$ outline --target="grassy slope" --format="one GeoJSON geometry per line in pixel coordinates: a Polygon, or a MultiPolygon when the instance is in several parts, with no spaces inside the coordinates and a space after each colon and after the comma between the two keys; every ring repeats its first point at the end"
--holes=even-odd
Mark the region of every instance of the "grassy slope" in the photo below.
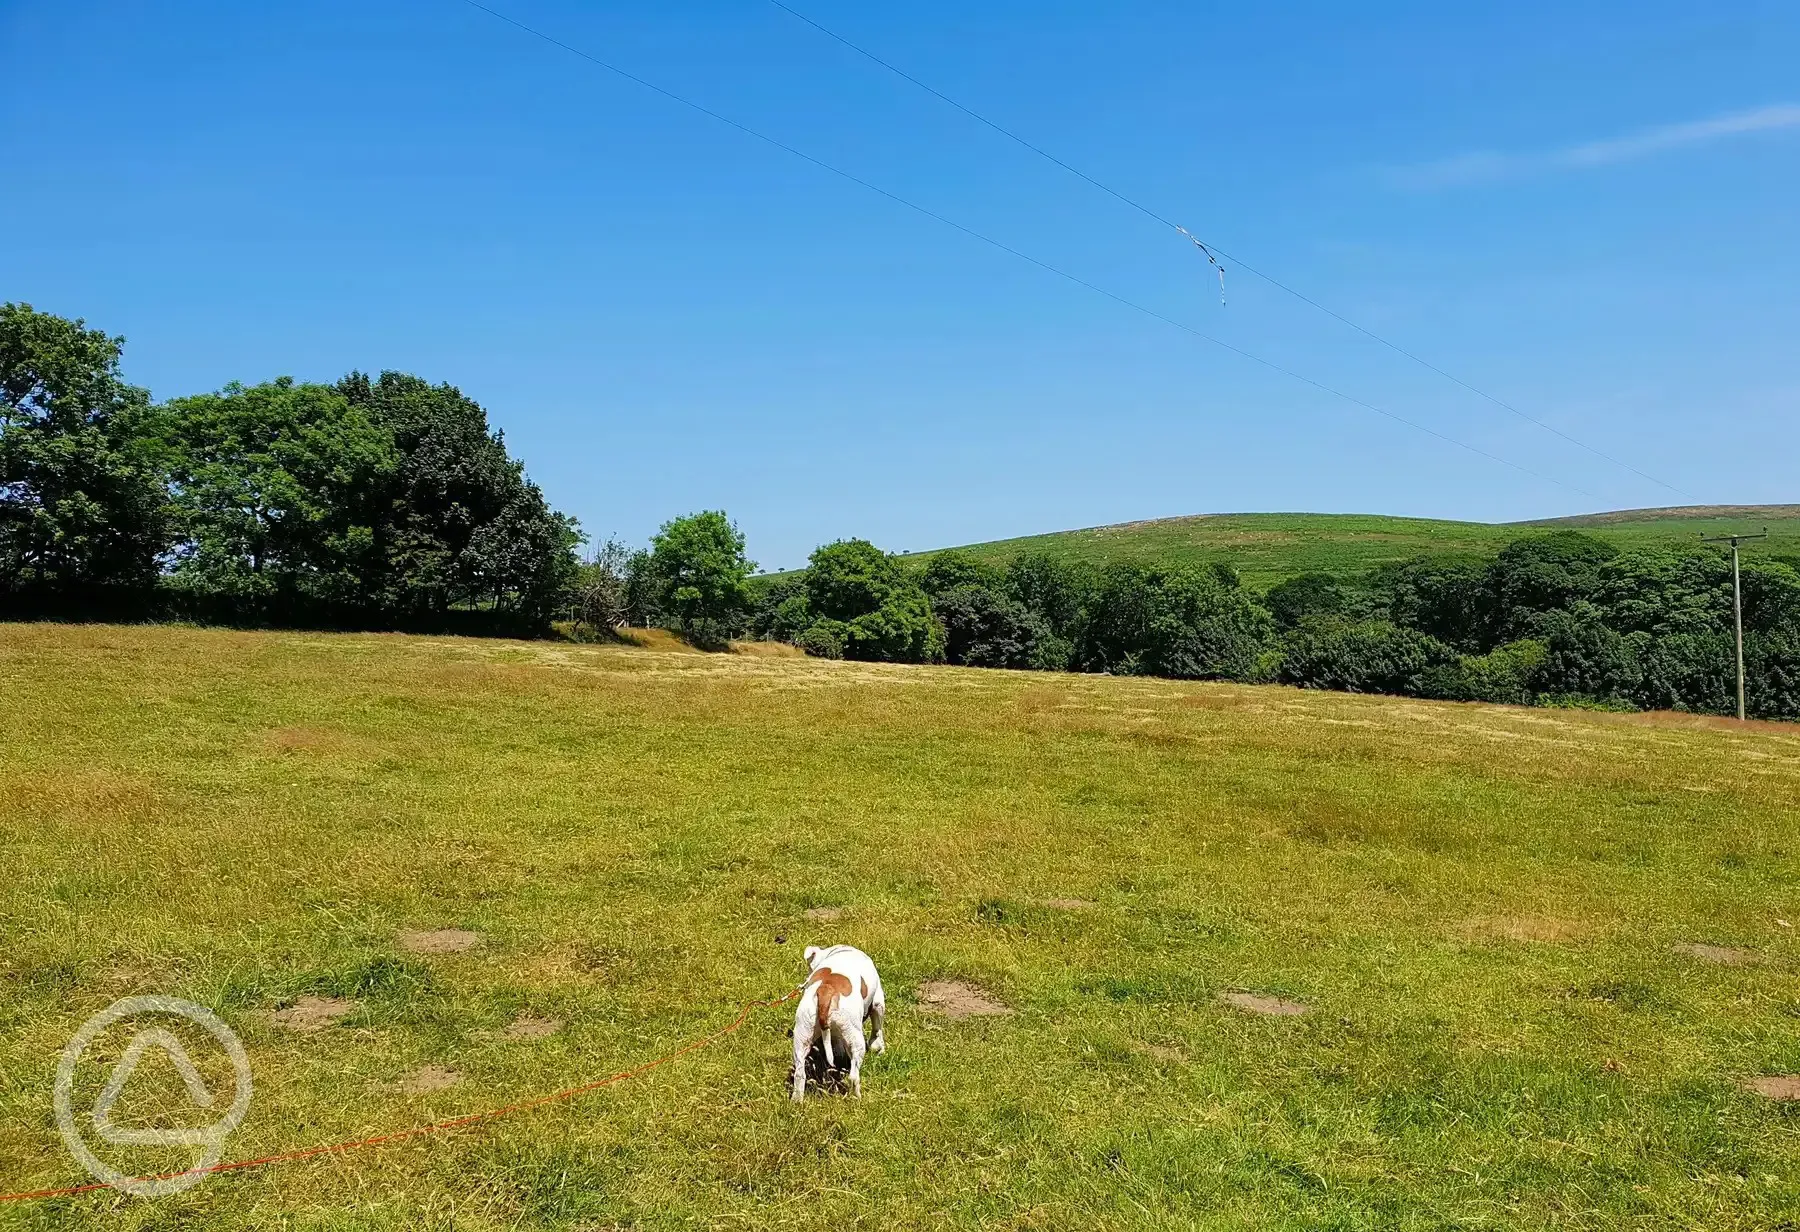
{"type": "Polygon", "coordinates": [[[1800,1118],[1738,1087],[1743,1075],[1800,1071],[1795,989],[1800,915],[1800,739],[1791,728],[1731,728],[1719,721],[1485,708],[1252,687],[414,638],[0,624],[0,837],[9,876],[0,895],[0,1190],[85,1181],[57,1140],[48,1111],[54,1057],[82,1020],[122,994],[171,992],[213,1005],[247,1040],[257,1099],[227,1158],[386,1130],[554,1089],[653,1056],[798,980],[805,942],[850,940],[876,955],[890,989],[892,1051],[869,1064],[864,1101],[785,1102],[783,1013],[638,1081],[454,1136],[218,1178],[157,1203],[87,1198],[0,1208],[0,1227],[410,1229],[669,1227],[1383,1228],[1772,1228],[1800,1218],[1800,1118]],[[943,976],[977,982],[1017,1009],[1013,1017],[944,1022],[917,1010],[914,989],[943,976]],[[267,1012],[303,992],[357,997],[355,1016],[315,1036],[278,1030],[267,1012]],[[398,929],[476,929],[487,944],[466,954],[421,959],[396,948],[398,929]],[[1229,987],[1276,992],[1314,1007],[1302,1018],[1252,1018],[1216,1002],[1229,987]],[[1758,966],[1707,966],[1670,948],[1690,940],[1757,949],[1758,966]],[[512,1042],[493,1034],[522,1009],[569,1023],[550,1039],[512,1042]],[[399,1079],[428,1062],[462,1071],[460,1086],[408,1095],[399,1079]],[[849,908],[836,925],[801,917],[820,904],[849,908]]]}
{"type": "Polygon", "coordinates": [[[1518,524],[1492,524],[1352,514],[1228,514],[1160,519],[969,545],[965,550],[989,559],[1005,559],[1024,551],[1039,550],[1101,562],[1116,561],[1203,563],[1221,560],[1235,565],[1247,580],[1261,586],[1309,570],[1352,572],[1426,552],[1490,554],[1537,527],[1574,526],[1625,547],[1691,545],[1702,535],[1769,528],[1771,541],[1753,552],[1800,553],[1800,506],[1752,506],[1630,511],[1518,524]]]}

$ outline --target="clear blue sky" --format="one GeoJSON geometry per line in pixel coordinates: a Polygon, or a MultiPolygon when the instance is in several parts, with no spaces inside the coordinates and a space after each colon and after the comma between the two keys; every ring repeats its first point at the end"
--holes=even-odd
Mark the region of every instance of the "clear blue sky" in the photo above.
{"type": "MultiPolygon", "coordinates": [[[[764,566],[794,566],[820,541],[854,534],[903,550],[1144,517],[1235,510],[1371,511],[1498,520],[1683,500],[1506,414],[1239,272],[1223,309],[1202,259],[1176,236],[758,1],[488,0],[493,7],[1090,281],[1568,485],[1525,476],[1272,373],[1065,282],[662,99],[455,0],[162,1],[0,0],[0,133],[8,181],[0,206],[0,299],[25,300],[128,336],[127,374],[162,398],[277,375],[329,381],[349,369],[396,368],[455,383],[482,402],[553,501],[594,533],[643,540],[669,515],[722,506],[739,521],[764,566]]],[[[1370,3],[1207,6],[1164,0],[885,4],[791,0],[813,16],[1227,249],[1519,407],[1707,502],[1800,501],[1800,9],[1790,3],[1370,3]]]]}

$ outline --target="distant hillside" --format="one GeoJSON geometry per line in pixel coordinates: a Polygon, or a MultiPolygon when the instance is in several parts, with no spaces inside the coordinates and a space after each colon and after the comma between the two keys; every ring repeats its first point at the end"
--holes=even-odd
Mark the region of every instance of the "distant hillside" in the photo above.
{"type": "MultiPolygon", "coordinates": [[[[1800,505],[1698,506],[1618,511],[1521,523],[1498,524],[1353,514],[1262,513],[1197,515],[1148,520],[968,545],[961,549],[986,559],[1001,560],[1032,550],[1097,562],[1192,563],[1226,562],[1237,568],[1248,583],[1261,586],[1306,571],[1353,572],[1424,553],[1493,554],[1512,540],[1546,529],[1577,528],[1624,547],[1692,545],[1703,535],[1769,528],[1770,542],[1748,550],[1779,555],[1800,555],[1800,505]]],[[[911,558],[924,559],[933,553],[921,551],[911,558]]]]}
{"type": "Polygon", "coordinates": [[[1518,523],[1522,526],[1570,526],[1583,528],[1650,525],[1693,529],[1695,533],[1714,534],[1747,528],[1756,531],[1766,522],[1774,538],[1778,523],[1800,522],[1800,505],[1704,505],[1700,506],[1676,506],[1616,511],[1518,523]]]}

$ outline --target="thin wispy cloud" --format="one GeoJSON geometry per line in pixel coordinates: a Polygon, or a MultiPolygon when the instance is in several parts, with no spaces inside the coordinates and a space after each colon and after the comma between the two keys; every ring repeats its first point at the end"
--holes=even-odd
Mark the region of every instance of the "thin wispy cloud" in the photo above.
{"type": "Polygon", "coordinates": [[[1597,167],[1632,161],[1679,148],[1705,145],[1743,135],[1800,128],[1800,104],[1784,102],[1706,119],[1662,126],[1622,137],[1534,153],[1471,152],[1414,167],[1398,169],[1393,173],[1396,184],[1411,189],[1451,188],[1556,171],[1597,167]]]}

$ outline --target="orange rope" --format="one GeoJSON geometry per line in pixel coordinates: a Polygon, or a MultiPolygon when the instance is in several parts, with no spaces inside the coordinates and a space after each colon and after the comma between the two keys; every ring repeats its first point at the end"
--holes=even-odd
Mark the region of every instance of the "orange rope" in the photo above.
{"type": "MultiPolygon", "coordinates": [[[[428,1134],[460,1129],[552,1103],[563,1102],[598,1089],[636,1078],[687,1054],[702,1049],[737,1031],[756,1010],[781,1005],[801,994],[797,988],[778,998],[748,1003],[730,1024],[664,1055],[627,1070],[563,1090],[461,1117],[355,1140],[300,1149],[248,1160],[220,1163],[198,1170],[201,1175],[241,1170],[356,1150],[428,1134]]],[[[64,1188],[0,1194],[0,1202],[67,1197],[109,1188],[104,1182],[95,1182],[64,1188]]],[[[133,1179],[147,1182],[173,1179],[193,1174],[192,1169],[133,1179]]]]}

